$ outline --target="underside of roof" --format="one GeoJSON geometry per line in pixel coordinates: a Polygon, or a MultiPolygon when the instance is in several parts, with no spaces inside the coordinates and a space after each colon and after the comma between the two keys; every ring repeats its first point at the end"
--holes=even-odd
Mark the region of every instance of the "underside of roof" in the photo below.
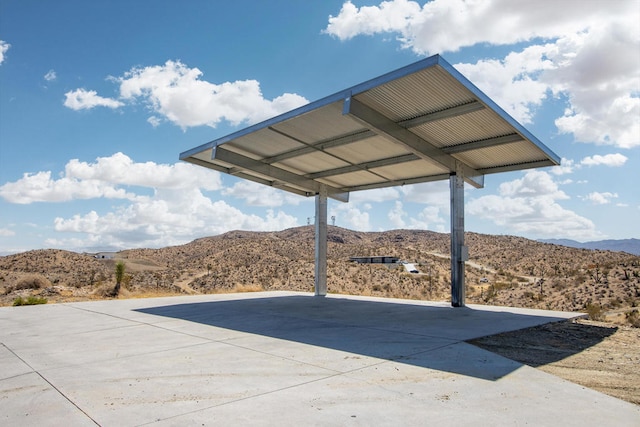
{"type": "Polygon", "coordinates": [[[405,67],[182,153],[179,159],[199,165],[305,196],[313,196],[325,187],[329,197],[347,202],[348,192],[447,179],[451,174],[462,173],[467,183],[480,188],[485,174],[556,165],[560,162],[559,157],[538,140],[437,54],[405,67]]]}

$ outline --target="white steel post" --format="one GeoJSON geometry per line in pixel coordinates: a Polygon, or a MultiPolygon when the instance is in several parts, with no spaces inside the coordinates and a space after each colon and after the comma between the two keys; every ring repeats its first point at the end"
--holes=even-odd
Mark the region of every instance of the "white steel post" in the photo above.
{"type": "Polygon", "coordinates": [[[316,296],[326,296],[327,292],[327,190],[325,186],[321,186],[320,191],[316,196],[315,211],[316,209],[315,222],[315,282],[314,287],[316,296]]]}
{"type": "Polygon", "coordinates": [[[451,232],[451,305],[454,307],[465,307],[465,262],[468,258],[468,253],[464,238],[464,178],[463,173],[460,167],[456,167],[456,173],[450,174],[450,190],[451,232]]]}

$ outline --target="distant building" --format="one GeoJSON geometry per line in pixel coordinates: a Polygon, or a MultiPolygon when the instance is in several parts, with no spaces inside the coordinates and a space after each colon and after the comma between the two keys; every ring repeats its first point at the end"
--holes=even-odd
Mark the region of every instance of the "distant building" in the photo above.
{"type": "Polygon", "coordinates": [[[349,261],[354,262],[361,264],[371,263],[372,264],[394,264],[398,263],[399,259],[398,257],[388,256],[366,256],[362,257],[351,257],[349,261]]]}
{"type": "Polygon", "coordinates": [[[117,253],[118,252],[99,252],[92,255],[97,259],[114,259],[117,253]]]}

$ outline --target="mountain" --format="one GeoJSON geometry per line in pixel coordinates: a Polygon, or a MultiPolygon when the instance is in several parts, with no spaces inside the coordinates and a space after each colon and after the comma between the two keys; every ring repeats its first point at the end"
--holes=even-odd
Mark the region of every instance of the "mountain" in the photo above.
{"type": "Polygon", "coordinates": [[[566,239],[543,239],[538,241],[545,243],[548,243],[575,248],[595,250],[605,250],[621,252],[626,252],[635,255],[640,255],[640,239],[630,238],[632,239],[609,240],[591,241],[582,243],[574,240],[566,239]]]}
{"type": "MultiPolygon", "coordinates": [[[[124,297],[274,290],[314,291],[314,230],[311,225],[274,232],[233,231],[220,235],[198,239],[184,245],[153,249],[134,249],[117,252],[113,259],[59,250],[38,250],[0,257],[0,305],[10,305],[17,297],[42,296],[53,302],[106,298],[115,286],[115,262],[122,261],[126,266],[126,274],[122,284],[124,297]]],[[[466,265],[466,300],[468,304],[484,304],[572,311],[581,311],[595,308],[623,317],[640,304],[640,257],[623,252],[581,249],[511,236],[497,236],[466,232],[465,237],[470,257],[466,265]]],[[[328,232],[327,280],[330,293],[441,301],[450,300],[450,234],[418,230],[394,230],[382,232],[358,232],[330,225],[328,232]],[[402,265],[360,264],[350,262],[350,257],[383,256],[395,257],[417,266],[418,274],[407,273],[402,265]]]]}

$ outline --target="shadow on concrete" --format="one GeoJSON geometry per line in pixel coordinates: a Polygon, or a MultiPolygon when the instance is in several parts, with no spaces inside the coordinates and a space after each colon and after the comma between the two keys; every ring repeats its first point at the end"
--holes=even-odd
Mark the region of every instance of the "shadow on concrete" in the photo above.
{"type": "MultiPolygon", "coordinates": [[[[403,302],[361,300],[344,298],[301,296],[280,296],[169,305],[135,310],[144,313],[195,322],[211,326],[351,353],[495,381],[523,365],[496,356],[462,341],[567,319],[559,316],[539,316],[503,311],[414,304],[403,302]]],[[[215,339],[215,330],[210,338],[215,339]]]]}
{"type": "Polygon", "coordinates": [[[617,331],[618,327],[607,327],[567,322],[556,322],[526,329],[498,334],[468,341],[472,344],[505,357],[533,367],[537,367],[556,362],[583,351],[600,343],[617,331]]]}

